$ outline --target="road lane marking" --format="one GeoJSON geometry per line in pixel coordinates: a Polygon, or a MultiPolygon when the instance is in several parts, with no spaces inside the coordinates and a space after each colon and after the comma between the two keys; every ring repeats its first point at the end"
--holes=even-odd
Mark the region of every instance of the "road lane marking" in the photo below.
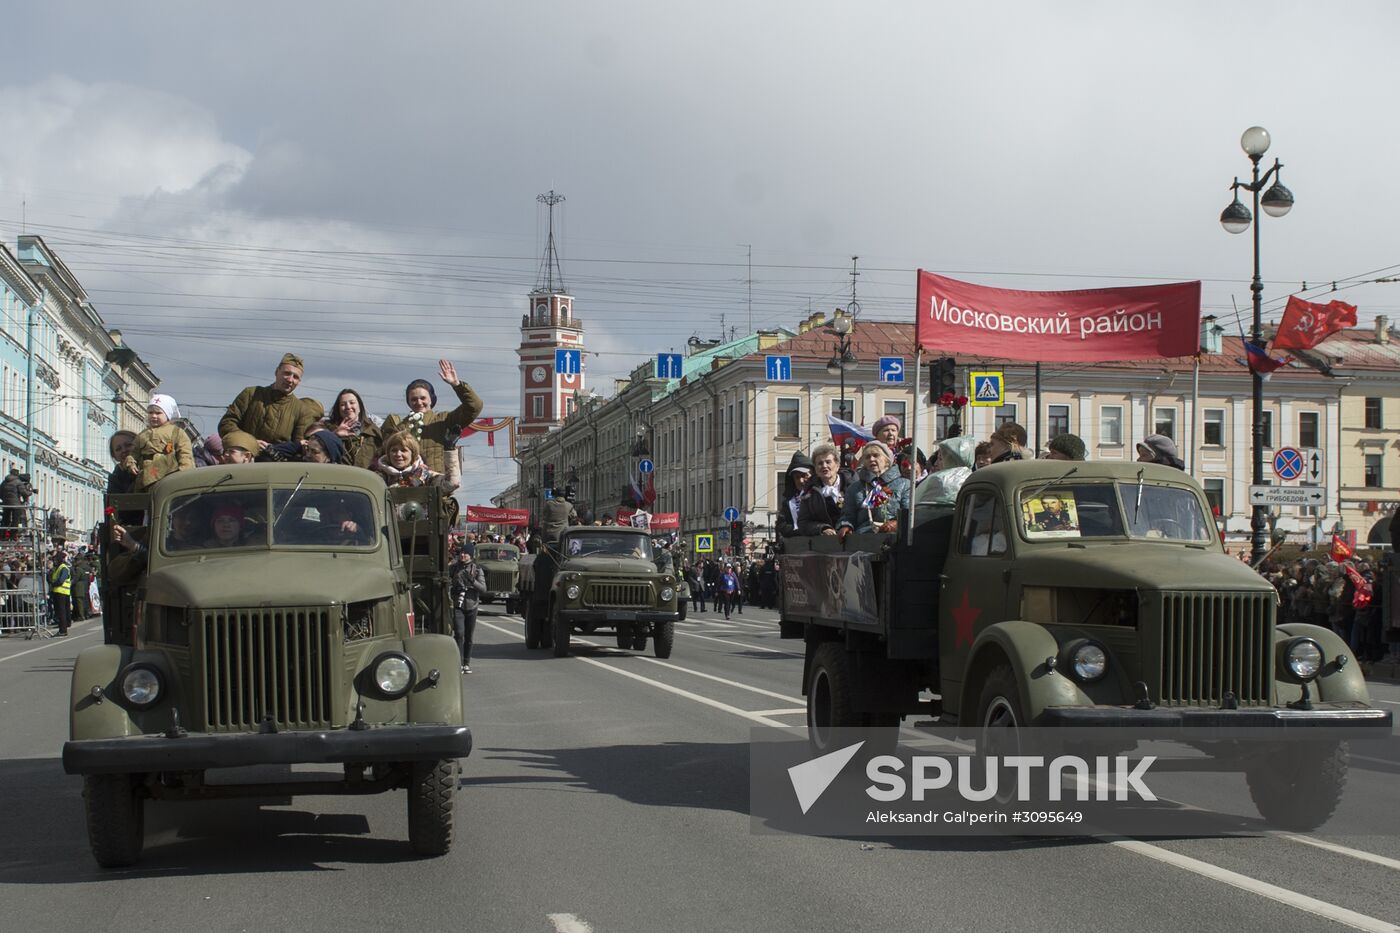
{"type": "Polygon", "coordinates": [[[1279,838],[1311,846],[1400,871],[1400,860],[1322,840],[1294,834],[1284,833],[1278,833],[1279,838]]]}
{"type": "Polygon", "coordinates": [[[75,640],[92,636],[96,634],[100,634],[100,630],[95,630],[79,635],[70,635],[60,638],[56,636],[37,647],[5,656],[0,658],[0,663],[27,655],[48,648],[69,644],[75,640]]]}
{"type": "Polygon", "coordinates": [[[1379,699],[1376,701],[1392,705],[1400,705],[1400,701],[1394,701],[1379,699]]]}
{"type": "Polygon", "coordinates": [[[1097,837],[1117,847],[1275,901],[1280,903],[1359,930],[1392,933],[1397,929],[1395,924],[1342,907],[1172,851],[1137,840],[1105,837],[1097,837]]]}
{"type": "Polygon", "coordinates": [[[754,711],[759,715],[769,716],[782,715],[787,715],[804,714],[807,712],[804,706],[796,708],[780,709],[754,711]]]}
{"type": "Polygon", "coordinates": [[[802,659],[803,655],[752,644],[688,632],[678,631],[677,634],[692,638],[696,638],[719,642],[733,647],[744,648],[802,659]]]}
{"type": "MultiPolygon", "coordinates": [[[[574,655],[574,660],[596,666],[621,676],[627,677],[690,700],[731,714],[762,725],[780,728],[787,728],[784,723],[665,683],[603,662],[595,659],[574,655]]],[[[516,633],[479,620],[479,624],[513,637],[524,637],[516,633]]],[[[578,639],[579,643],[597,647],[602,647],[593,643],[578,639]]]]}
{"type": "Polygon", "coordinates": [[[793,703],[802,703],[802,700],[782,694],[695,670],[685,668],[681,666],[654,658],[642,656],[638,659],[654,664],[749,691],[793,703]]]}
{"type": "Polygon", "coordinates": [[[593,926],[572,913],[551,913],[546,916],[552,924],[556,933],[593,933],[593,926]]]}

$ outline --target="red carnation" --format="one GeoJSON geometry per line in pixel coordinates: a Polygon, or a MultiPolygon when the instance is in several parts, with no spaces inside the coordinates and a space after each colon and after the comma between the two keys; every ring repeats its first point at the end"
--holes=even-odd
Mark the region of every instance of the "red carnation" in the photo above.
{"type": "Polygon", "coordinates": [[[109,518],[113,517],[116,513],[116,509],[112,506],[108,506],[104,508],[104,515],[109,518]]]}
{"type": "Polygon", "coordinates": [[[955,400],[957,408],[965,407],[968,403],[968,397],[965,395],[959,395],[955,400]]]}

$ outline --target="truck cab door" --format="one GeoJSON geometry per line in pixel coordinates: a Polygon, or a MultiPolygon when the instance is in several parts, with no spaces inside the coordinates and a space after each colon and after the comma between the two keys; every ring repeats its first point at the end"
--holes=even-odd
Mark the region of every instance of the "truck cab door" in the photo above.
{"type": "Polygon", "coordinates": [[[955,702],[962,685],[972,643],[984,626],[1006,619],[1007,590],[1013,555],[1011,539],[1003,505],[997,491],[980,488],[965,495],[960,503],[954,524],[952,546],[946,563],[940,593],[939,625],[940,673],[945,704],[955,702]]]}

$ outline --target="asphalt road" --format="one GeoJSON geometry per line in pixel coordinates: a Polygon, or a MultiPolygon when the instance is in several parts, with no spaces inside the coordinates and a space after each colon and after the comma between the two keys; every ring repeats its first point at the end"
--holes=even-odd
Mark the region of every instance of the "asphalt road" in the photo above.
{"type": "MultiPolygon", "coordinates": [[[[1276,930],[1397,929],[1400,915],[1400,838],[1367,829],[1367,813],[1393,816],[1400,805],[1400,761],[1354,761],[1343,828],[1304,839],[1263,829],[1236,837],[1149,839],[982,837],[836,839],[754,833],[748,815],[748,743],[751,726],[802,723],[800,645],[778,639],[775,614],[751,609],[727,623],[712,612],[686,622],[669,662],[609,647],[610,637],[564,661],[524,649],[519,619],[485,606],[468,691],[475,750],[465,763],[457,805],[457,845],[445,859],[416,860],[407,848],[403,792],[362,798],[297,798],[289,806],[238,802],[151,805],[145,858],[134,870],[102,871],[88,855],[79,779],[63,775],[58,755],[65,737],[69,673],[78,650],[101,641],[94,622],[82,623],[69,638],[43,642],[0,637],[0,922],[5,929],[184,930],[214,931],[444,929],[521,931],[818,930],[1276,930]]],[[[1400,687],[1373,684],[1373,697],[1400,712],[1400,687]]]]}

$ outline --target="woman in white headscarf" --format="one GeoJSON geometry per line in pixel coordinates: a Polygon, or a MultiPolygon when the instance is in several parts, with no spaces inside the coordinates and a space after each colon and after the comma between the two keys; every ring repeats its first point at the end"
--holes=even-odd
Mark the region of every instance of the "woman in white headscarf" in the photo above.
{"type": "Polygon", "coordinates": [[[175,422],[180,416],[178,406],[172,396],[157,394],[152,396],[147,408],[147,429],[138,434],[132,453],[123,461],[123,466],[134,475],[133,492],[145,491],[169,473],[194,468],[193,452],[188,434],[175,422]]]}

